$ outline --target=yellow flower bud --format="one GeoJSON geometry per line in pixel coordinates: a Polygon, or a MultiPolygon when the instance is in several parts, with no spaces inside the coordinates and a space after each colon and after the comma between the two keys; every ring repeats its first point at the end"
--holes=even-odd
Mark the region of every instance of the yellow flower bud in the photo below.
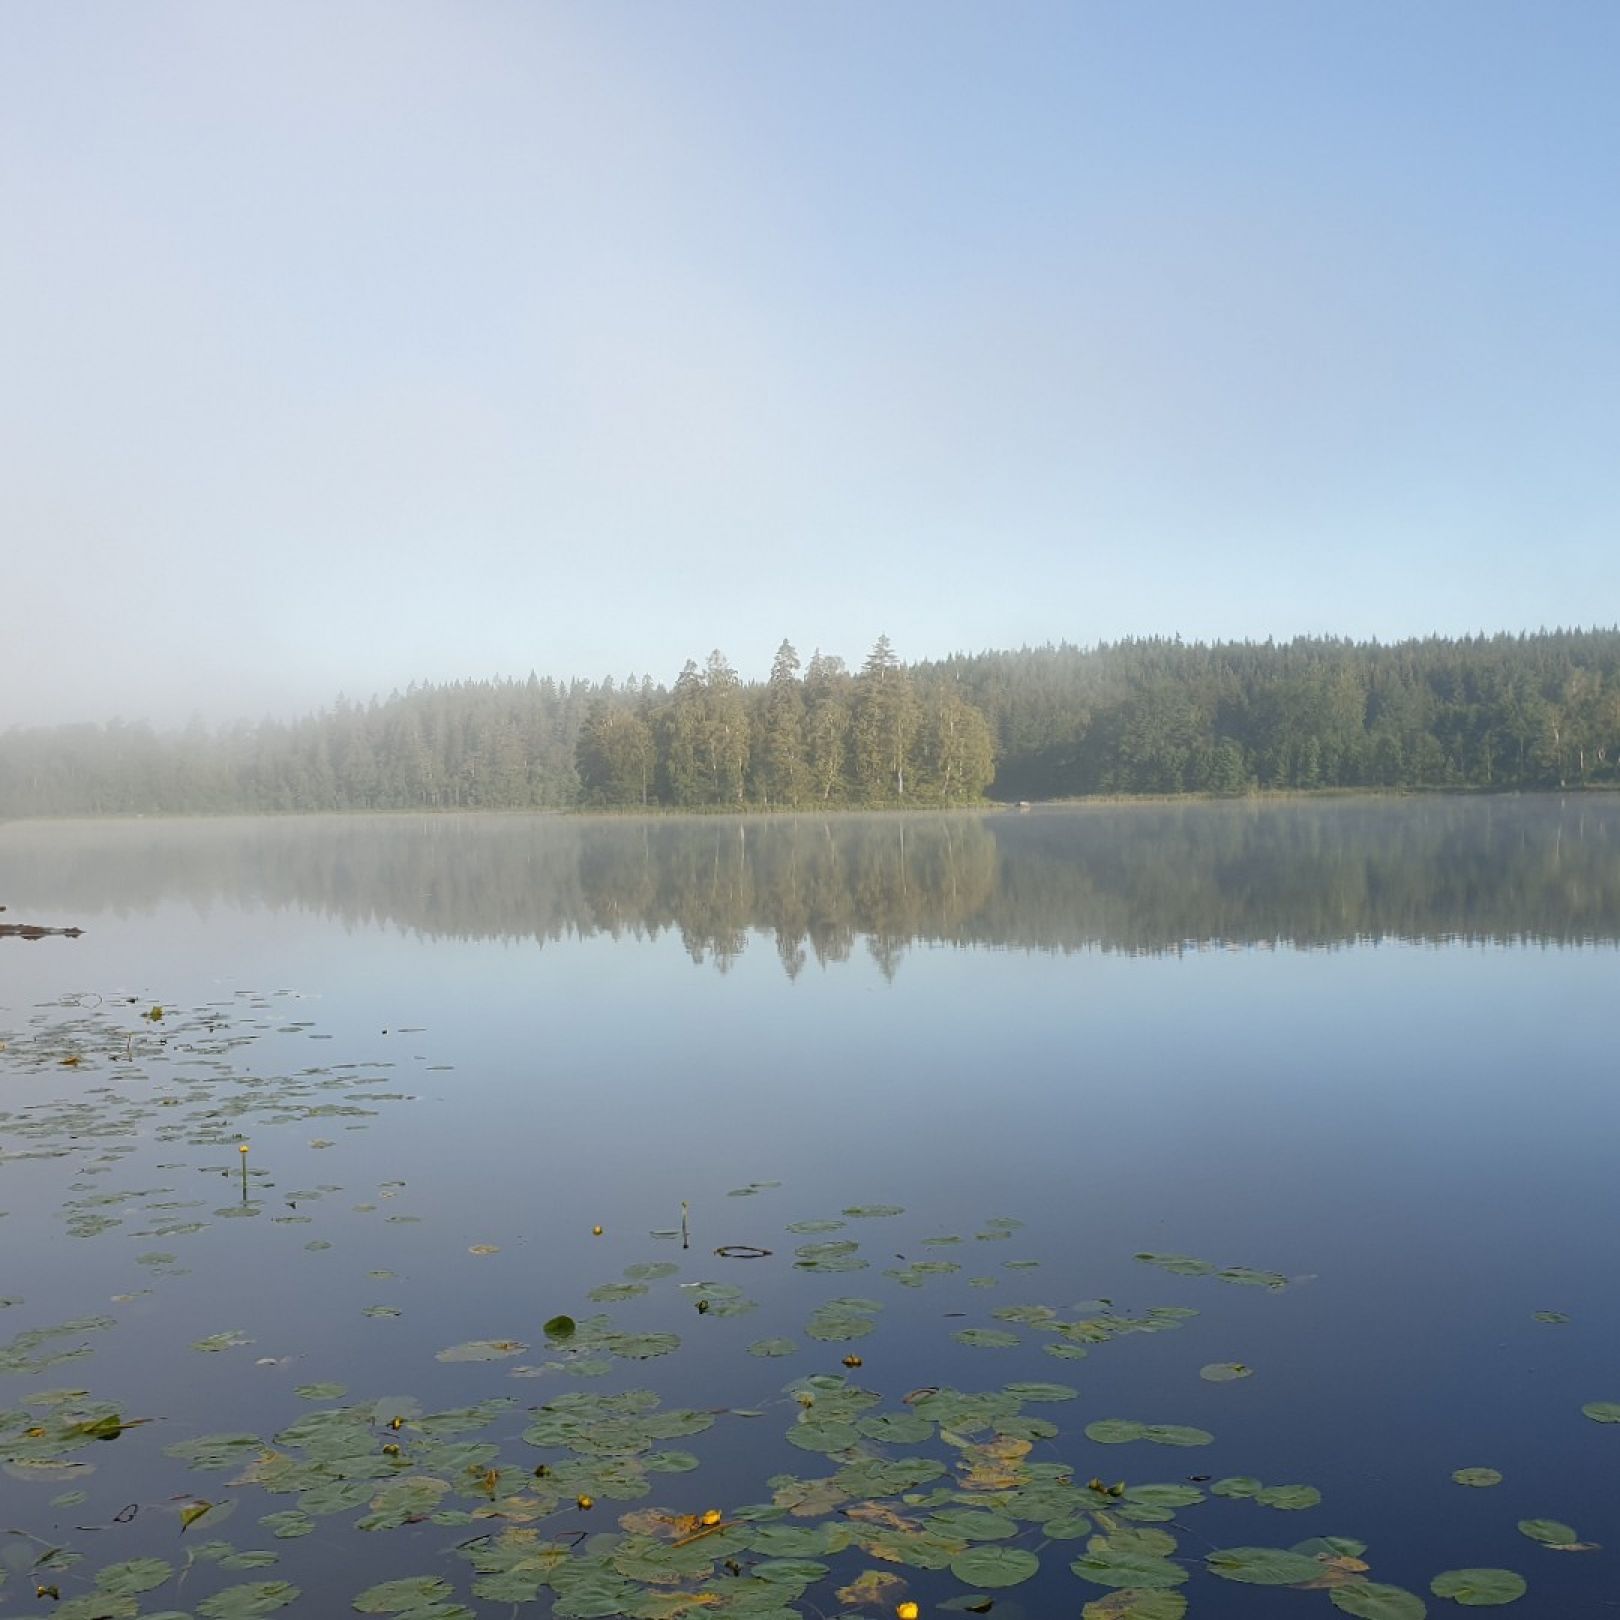
{"type": "Polygon", "coordinates": [[[896,1614],[899,1620],[917,1620],[920,1613],[919,1606],[915,1601],[906,1601],[897,1605],[896,1614]]]}
{"type": "Polygon", "coordinates": [[[701,1524],[707,1527],[717,1525],[721,1522],[722,1515],[718,1509],[711,1508],[703,1513],[700,1520],[701,1524]]]}
{"type": "Polygon", "coordinates": [[[594,1506],[594,1499],[588,1495],[582,1494],[577,1499],[577,1506],[581,1511],[589,1510],[594,1506]]]}

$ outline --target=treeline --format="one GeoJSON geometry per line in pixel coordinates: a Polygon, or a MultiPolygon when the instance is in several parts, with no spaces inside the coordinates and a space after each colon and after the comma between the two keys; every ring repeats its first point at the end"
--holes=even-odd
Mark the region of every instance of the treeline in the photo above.
{"type": "Polygon", "coordinates": [[[883,639],[857,672],[818,652],[805,667],[785,641],[766,682],[744,682],[718,652],[665,687],[648,678],[463,682],[416,687],[364,705],[345,701],[303,720],[164,733],[130,723],[12,730],[0,735],[0,815],[642,806],[764,808],[956,804],[979,799],[1195,792],[1237,796],[1259,789],[1472,787],[1547,788],[1620,783],[1620,629],[1369,643],[1330,639],[1204,644],[1142,639],[1089,649],[1066,645],[968,655],[904,666],[883,639]]]}
{"type": "Polygon", "coordinates": [[[900,663],[886,637],[880,637],[858,675],[851,675],[841,659],[816,653],[801,679],[798,652],[784,640],[764,686],[747,689],[721,653],[712,653],[702,672],[688,660],[671,693],[601,694],[590,705],[575,752],[581,792],[586,804],[791,808],[853,804],[951,805],[979,800],[994,777],[993,739],[984,715],[964,700],[955,682],[937,676],[919,681],[900,663]]]}
{"type": "Polygon", "coordinates": [[[1243,793],[1257,789],[1472,787],[1544,788],[1620,781],[1620,629],[1413,640],[1389,645],[1328,638],[1259,643],[1183,644],[1180,640],[1143,639],[1092,650],[1063,646],[953,657],[938,665],[991,720],[999,744],[995,794],[1009,798],[1104,794],[1243,793]]]}

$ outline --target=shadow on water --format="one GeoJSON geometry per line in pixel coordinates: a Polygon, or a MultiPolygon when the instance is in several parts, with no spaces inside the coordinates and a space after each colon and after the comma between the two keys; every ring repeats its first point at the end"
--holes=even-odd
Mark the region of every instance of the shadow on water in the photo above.
{"type": "Polygon", "coordinates": [[[77,922],[101,912],[136,914],[172,899],[198,906],[300,908],[356,926],[384,925],[435,938],[533,940],[678,934],[694,959],[728,968],[755,933],[772,937],[786,971],[845,960],[862,940],[887,972],[912,944],[962,944],[1048,952],[1168,953],[1205,945],[1328,947],[1368,941],[1588,944],[1620,940],[1620,805],[1586,799],[1436,799],[1086,807],[1021,815],[1007,813],[758,818],[364,817],[15,825],[0,831],[0,886],[14,905],[48,906],[77,922]]]}

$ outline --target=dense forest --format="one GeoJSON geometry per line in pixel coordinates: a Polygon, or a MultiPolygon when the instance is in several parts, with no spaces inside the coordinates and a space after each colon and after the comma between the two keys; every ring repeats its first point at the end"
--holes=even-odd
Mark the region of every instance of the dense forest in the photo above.
{"type": "Polygon", "coordinates": [[[345,701],[300,720],[159,732],[136,722],[14,729],[0,735],[0,815],[644,806],[747,808],[946,805],[998,799],[1329,788],[1552,788],[1620,782],[1620,629],[1366,643],[1332,639],[1202,644],[1151,638],[1089,648],[1060,644],[903,665],[883,637],[858,671],[819,651],[804,665],[785,641],[765,682],[744,682],[719,651],[684,668],[670,687],[643,679],[474,681],[419,686],[364,704],[345,701]]]}

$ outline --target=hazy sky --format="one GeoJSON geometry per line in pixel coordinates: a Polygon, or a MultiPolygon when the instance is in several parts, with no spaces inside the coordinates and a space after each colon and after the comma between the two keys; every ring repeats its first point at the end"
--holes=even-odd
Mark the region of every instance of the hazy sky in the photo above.
{"type": "Polygon", "coordinates": [[[1620,7],[1614,0],[1280,1],[803,0],[616,4],[18,0],[0,14],[0,721],[254,715],[461,674],[674,672],[718,644],[746,674],[762,673],[781,635],[856,657],[885,629],[904,656],[1062,638],[1450,632],[1620,618],[1620,7]]]}

